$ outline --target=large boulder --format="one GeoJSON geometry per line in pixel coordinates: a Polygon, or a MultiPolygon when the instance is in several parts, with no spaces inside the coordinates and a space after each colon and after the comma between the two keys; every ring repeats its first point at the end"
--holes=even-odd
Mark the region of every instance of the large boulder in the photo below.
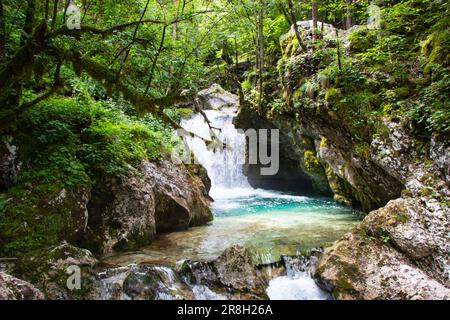
{"type": "Polygon", "coordinates": [[[241,246],[233,246],[222,253],[222,254],[214,263],[216,269],[220,277],[221,282],[224,286],[229,287],[236,291],[241,292],[244,298],[246,293],[250,297],[263,297],[265,294],[265,284],[262,278],[257,274],[255,266],[254,266],[250,252],[245,248],[241,246]]]}
{"type": "Polygon", "coordinates": [[[60,189],[50,184],[32,184],[29,188],[21,189],[19,193],[11,193],[7,194],[6,204],[2,213],[2,219],[0,219],[0,253],[9,256],[16,256],[66,240],[71,243],[75,243],[81,240],[87,229],[89,215],[87,206],[90,199],[91,189],[89,184],[60,189]]]}
{"type": "MultiPolygon", "coordinates": [[[[406,188],[402,193],[402,197],[388,202],[386,206],[369,213],[359,227],[327,249],[319,264],[316,275],[322,283],[331,288],[337,299],[449,299],[449,276],[450,272],[448,233],[450,225],[450,217],[445,203],[450,194],[448,187],[440,177],[439,172],[441,157],[435,156],[436,165],[422,160],[415,141],[402,123],[385,120],[386,134],[373,139],[369,152],[371,166],[360,167],[365,174],[372,172],[373,177],[365,179],[367,186],[371,188],[373,194],[382,194],[370,183],[375,178],[388,177],[402,183],[406,188]],[[378,172],[369,170],[376,167],[378,172]]],[[[328,155],[322,156],[338,175],[347,164],[342,160],[343,167],[339,165],[338,157],[328,155]]],[[[347,174],[340,175],[354,187],[353,177],[347,174]]],[[[378,185],[389,191],[395,190],[385,182],[378,185]]]]}
{"type": "Polygon", "coordinates": [[[209,200],[202,176],[196,176],[195,171],[189,170],[183,165],[176,165],[166,159],[158,163],[143,161],[137,174],[123,179],[107,179],[102,183],[102,187],[94,190],[92,199],[89,205],[89,221],[87,234],[82,244],[100,254],[107,254],[115,250],[132,249],[150,243],[156,234],[160,232],[166,232],[185,229],[189,227],[205,224],[213,218],[209,205],[209,200]]]}
{"type": "Polygon", "coordinates": [[[95,252],[101,254],[106,254],[116,250],[122,250],[149,243],[154,237],[156,233],[154,211],[155,213],[155,207],[153,187],[144,180],[142,176],[132,176],[124,179],[105,179],[98,188],[94,189],[92,197],[89,203],[89,222],[87,232],[83,240],[83,246],[89,248],[95,252]]]}
{"type": "Polygon", "coordinates": [[[0,300],[40,300],[44,299],[44,295],[35,287],[29,283],[2,272],[0,272],[0,300]]]}
{"type": "Polygon", "coordinates": [[[231,107],[239,105],[239,97],[225,90],[218,84],[212,84],[209,88],[199,91],[197,95],[203,109],[207,110],[212,109],[218,110],[224,107],[231,107]]]}
{"type": "Polygon", "coordinates": [[[365,299],[369,300],[376,299],[450,299],[450,290],[442,284],[429,276],[403,255],[393,248],[368,236],[359,234],[359,231],[355,231],[336,243],[331,249],[327,249],[318,266],[315,275],[319,279],[318,283],[326,289],[331,290],[336,299],[365,299]]]}
{"type": "Polygon", "coordinates": [[[400,198],[389,202],[387,206],[369,214],[358,228],[336,243],[332,247],[327,249],[318,266],[315,275],[321,283],[333,291],[336,298],[341,299],[450,299],[449,278],[450,265],[448,255],[450,247],[448,241],[448,232],[450,225],[448,217],[448,211],[440,206],[435,199],[400,198]]]}
{"type": "Polygon", "coordinates": [[[209,207],[209,200],[204,195],[202,178],[192,174],[183,167],[177,166],[170,162],[165,160],[158,164],[148,162],[144,162],[142,166],[142,173],[147,182],[153,185],[153,189],[155,196],[155,223],[157,232],[162,232],[186,229],[190,226],[195,226],[204,224],[212,220],[212,213],[209,207]]]}
{"type": "Polygon", "coordinates": [[[186,284],[176,271],[168,267],[144,265],[131,265],[123,267],[111,268],[96,274],[96,289],[93,293],[92,298],[103,300],[171,300],[175,299],[180,300],[191,300],[195,298],[191,288],[186,284]]]}
{"type": "Polygon", "coordinates": [[[224,251],[217,259],[208,262],[202,261],[198,262],[184,261],[179,263],[176,270],[183,280],[191,287],[198,288],[208,288],[221,296],[231,299],[258,300],[267,298],[265,290],[268,280],[267,275],[259,271],[252,260],[251,254],[246,248],[236,245],[224,251]]]}
{"type": "Polygon", "coordinates": [[[92,272],[94,268],[98,263],[97,259],[88,250],[75,247],[64,241],[57,245],[39,250],[28,254],[21,258],[15,265],[13,274],[18,276],[32,283],[43,292],[46,299],[87,299],[93,288],[93,283],[92,272]],[[70,285],[76,285],[76,279],[71,279],[72,274],[76,276],[79,270],[80,288],[70,285]]]}

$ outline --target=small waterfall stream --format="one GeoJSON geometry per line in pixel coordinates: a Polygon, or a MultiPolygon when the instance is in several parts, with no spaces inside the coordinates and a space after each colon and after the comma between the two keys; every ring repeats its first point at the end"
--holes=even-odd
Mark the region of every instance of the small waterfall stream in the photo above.
{"type": "MultiPolygon", "coordinates": [[[[189,138],[187,144],[198,160],[207,170],[208,174],[212,181],[211,196],[219,200],[222,207],[229,208],[235,197],[240,199],[244,195],[249,196],[262,191],[253,189],[249,184],[247,178],[243,173],[242,168],[245,158],[245,136],[239,133],[232,123],[236,113],[236,107],[231,107],[220,110],[209,110],[205,112],[213,127],[222,129],[218,135],[219,139],[229,147],[215,152],[207,149],[205,142],[197,137],[189,138]]],[[[326,299],[330,296],[319,288],[311,277],[309,270],[300,270],[285,257],[286,275],[271,280],[267,292],[269,297],[275,299],[326,299]]],[[[209,139],[210,130],[202,115],[198,114],[181,123],[182,127],[204,138],[209,139]]],[[[265,261],[270,263],[270,257],[265,261]]],[[[286,195],[280,195],[281,199],[286,195]]]]}
{"type": "MultiPolygon", "coordinates": [[[[280,265],[280,257],[284,256],[281,268],[265,268],[267,284],[266,293],[270,299],[329,299],[330,295],[319,288],[311,277],[310,261],[299,257],[301,253],[338,239],[359,222],[359,216],[354,210],[338,205],[331,199],[309,197],[269,190],[255,189],[250,186],[242,170],[245,154],[245,136],[237,131],[233,124],[233,119],[236,115],[236,107],[225,107],[220,110],[206,110],[205,112],[213,127],[220,128],[221,132],[215,131],[219,139],[226,144],[227,148],[213,151],[208,149],[203,139],[188,137],[186,142],[198,161],[205,167],[212,182],[210,194],[214,200],[212,207],[215,218],[210,225],[192,228],[182,231],[159,235],[150,245],[134,253],[115,254],[103,262],[119,267],[97,274],[98,299],[235,299],[240,298],[227,291],[220,284],[221,275],[209,267],[227,248],[237,245],[245,246],[251,254],[254,264],[261,266],[280,265]],[[172,266],[184,261],[196,265],[188,276],[183,270],[172,266]],[[285,258],[289,256],[298,258],[285,258]]],[[[181,122],[182,127],[206,139],[210,139],[209,127],[201,115],[196,114],[191,118],[181,122]]]]}
{"type": "MultiPolygon", "coordinates": [[[[233,119],[236,115],[237,107],[228,107],[220,110],[206,110],[205,114],[212,123],[213,126],[221,130],[213,130],[217,136],[227,147],[221,150],[209,150],[203,140],[197,137],[191,137],[187,138],[187,143],[190,149],[194,154],[199,162],[205,167],[212,182],[212,187],[210,193],[213,198],[220,198],[224,196],[230,196],[229,193],[238,192],[242,189],[252,190],[247,179],[242,170],[242,165],[245,159],[245,135],[239,134],[233,123],[233,119]]],[[[210,139],[210,130],[202,115],[198,114],[189,119],[182,121],[181,126],[186,129],[206,139],[210,139]]]]}

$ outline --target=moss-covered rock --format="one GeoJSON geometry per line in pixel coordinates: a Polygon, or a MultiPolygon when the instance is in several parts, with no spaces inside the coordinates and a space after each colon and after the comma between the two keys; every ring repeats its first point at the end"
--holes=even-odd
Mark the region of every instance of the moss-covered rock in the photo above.
{"type": "Polygon", "coordinates": [[[15,256],[66,240],[74,243],[80,240],[85,232],[88,221],[88,212],[87,205],[90,198],[90,187],[69,189],[65,188],[60,189],[56,186],[45,184],[31,187],[30,189],[16,189],[8,196],[4,209],[0,214],[0,252],[6,255],[15,256]]]}
{"type": "Polygon", "coordinates": [[[20,123],[21,130],[10,137],[2,139],[0,146],[0,158],[6,161],[0,168],[2,177],[0,188],[9,188],[2,197],[0,209],[0,254],[10,256],[21,256],[26,253],[64,241],[90,249],[97,254],[107,253],[116,250],[133,249],[149,243],[159,229],[168,231],[206,223],[213,218],[208,206],[208,188],[202,182],[208,183],[207,179],[198,177],[183,166],[176,166],[163,159],[177,142],[173,140],[172,131],[158,120],[148,116],[139,118],[124,106],[118,106],[112,101],[95,101],[85,92],[79,97],[56,97],[37,105],[24,115],[20,123]]]}
{"type": "Polygon", "coordinates": [[[364,52],[368,49],[373,47],[377,40],[377,32],[365,27],[361,27],[363,28],[359,28],[351,33],[348,38],[349,42],[349,49],[354,52],[358,52],[359,53],[364,52]]]}
{"type": "Polygon", "coordinates": [[[30,253],[22,257],[16,264],[13,274],[29,281],[42,291],[46,299],[87,299],[94,290],[93,268],[97,265],[98,261],[88,250],[78,248],[71,245],[66,242],[61,242],[60,244],[36,251],[30,253]],[[75,280],[72,282],[70,277],[76,274],[75,268],[80,271],[80,288],[69,286],[76,284],[75,280]]]}
{"type": "Polygon", "coordinates": [[[355,230],[326,250],[325,254],[320,260],[314,275],[319,278],[319,283],[331,289],[335,298],[347,300],[360,299],[370,300],[379,299],[448,299],[450,295],[450,290],[440,283],[429,276],[397,251],[381,242],[367,236],[360,230],[355,230]]]}

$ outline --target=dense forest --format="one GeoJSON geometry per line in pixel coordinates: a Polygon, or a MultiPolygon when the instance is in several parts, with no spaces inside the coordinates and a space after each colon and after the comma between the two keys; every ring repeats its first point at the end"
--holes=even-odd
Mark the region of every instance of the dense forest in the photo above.
{"type": "MultiPolygon", "coordinates": [[[[201,92],[209,89],[207,100],[214,96],[236,97],[237,109],[233,123],[241,129],[280,129],[280,172],[274,177],[262,177],[256,172],[260,165],[243,166],[251,187],[331,198],[333,203],[359,211],[365,218],[345,234],[327,240],[325,252],[307,254],[320,260],[311,273],[319,287],[336,299],[450,299],[448,250],[450,158],[450,4],[444,0],[114,0],[0,0],[0,280],[0,298],[96,299],[98,262],[118,252],[137,250],[168,233],[211,223],[218,215],[208,191],[216,185],[211,172],[199,164],[173,164],[173,151],[185,153],[183,141],[174,132],[181,127],[213,149],[218,143],[221,130],[211,119],[210,107],[201,92]],[[66,267],[70,264],[82,266],[83,290],[66,289],[66,267]],[[207,138],[182,125],[197,115],[210,127],[207,138]],[[21,281],[31,288],[25,295],[14,281],[21,281]]],[[[204,280],[202,284],[232,299],[267,299],[265,287],[271,278],[260,279],[250,262],[251,254],[240,247],[232,247],[215,261],[221,281],[204,280]],[[226,292],[216,286],[236,267],[249,278],[228,280],[226,292]]],[[[195,265],[185,265],[178,273],[196,273],[195,265]]],[[[145,271],[152,275],[141,281],[158,281],[153,269],[145,271]]],[[[136,298],[152,299],[160,296],[141,292],[136,298]]]]}

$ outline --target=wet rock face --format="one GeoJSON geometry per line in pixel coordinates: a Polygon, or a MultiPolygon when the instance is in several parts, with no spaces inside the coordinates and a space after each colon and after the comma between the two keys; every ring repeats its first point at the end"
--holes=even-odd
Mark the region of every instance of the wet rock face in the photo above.
{"type": "Polygon", "coordinates": [[[209,88],[199,91],[197,94],[202,107],[204,110],[213,109],[217,110],[226,107],[234,106],[238,105],[239,101],[239,97],[225,90],[218,84],[213,84],[209,88]]]}
{"type": "MultiPolygon", "coordinates": [[[[260,188],[309,193],[317,192],[325,195],[329,195],[330,191],[327,184],[316,183],[311,175],[310,176],[300,164],[301,162],[298,155],[293,150],[294,146],[290,136],[290,130],[280,130],[279,162],[280,164],[278,172],[274,175],[261,175],[261,164],[245,164],[243,167],[244,173],[248,178],[249,184],[254,188],[260,188]]],[[[258,116],[246,107],[242,107],[234,121],[236,127],[243,130],[252,129],[277,129],[276,125],[258,116]]],[[[270,149],[270,138],[269,141],[268,149],[270,149]]]]}
{"type": "Polygon", "coordinates": [[[226,249],[216,260],[209,262],[198,262],[184,261],[177,266],[177,270],[186,283],[198,289],[200,287],[205,288],[228,299],[236,299],[253,300],[266,299],[267,297],[265,290],[269,278],[263,272],[259,271],[253,263],[249,251],[243,247],[237,245],[226,249]]]}
{"type": "Polygon", "coordinates": [[[164,159],[161,163],[142,162],[139,174],[120,180],[116,179],[103,182],[103,191],[97,193],[90,203],[88,232],[83,242],[85,246],[103,254],[107,254],[114,250],[122,250],[135,248],[149,243],[157,233],[185,229],[189,227],[204,224],[212,219],[212,214],[209,208],[209,198],[206,196],[207,192],[201,178],[190,172],[183,166],[178,166],[164,159]]]}
{"type": "Polygon", "coordinates": [[[283,143],[289,151],[290,157],[296,161],[298,169],[306,174],[312,182],[313,189],[324,195],[335,195],[335,199],[344,204],[354,205],[360,207],[367,212],[385,205],[390,200],[399,197],[404,186],[401,180],[387,172],[381,166],[370,159],[366,159],[356,156],[348,136],[338,125],[331,122],[327,119],[322,118],[315,114],[304,114],[301,121],[297,123],[287,116],[277,116],[272,119],[272,124],[279,128],[283,143]]]}
{"type": "Polygon", "coordinates": [[[131,266],[109,269],[96,275],[96,288],[92,292],[92,298],[104,300],[171,300],[175,299],[179,300],[194,299],[192,291],[182,280],[178,274],[170,268],[145,265],[129,265],[131,266]]]}
{"type": "Polygon", "coordinates": [[[212,220],[212,214],[209,208],[209,201],[204,195],[202,177],[191,175],[185,168],[181,168],[168,161],[163,161],[157,165],[153,163],[144,162],[142,166],[142,171],[144,178],[147,182],[152,184],[155,196],[155,220],[156,228],[158,232],[170,231],[184,229],[190,226],[200,225],[212,220]]]}
{"type": "Polygon", "coordinates": [[[93,297],[99,299],[132,299],[137,300],[172,299],[267,299],[265,291],[267,284],[268,277],[263,276],[253,264],[249,253],[244,247],[234,246],[225,251],[219,258],[213,261],[201,261],[197,262],[187,261],[180,261],[175,268],[161,267],[145,265],[133,265],[126,267],[106,270],[96,275],[96,284],[93,297]]]}
{"type": "Polygon", "coordinates": [[[2,272],[0,272],[0,300],[40,300],[44,299],[44,295],[39,290],[29,283],[2,272]]]}
{"type": "Polygon", "coordinates": [[[237,291],[245,293],[246,292],[259,296],[264,296],[265,292],[264,284],[261,277],[256,273],[254,265],[253,265],[251,256],[248,250],[240,246],[233,246],[225,251],[214,263],[216,269],[220,277],[221,283],[225,286],[230,287],[237,291]]]}
{"type": "MultiPolygon", "coordinates": [[[[317,158],[336,200],[345,204],[359,204],[368,214],[361,226],[327,249],[318,266],[316,275],[322,286],[332,289],[336,299],[449,299],[449,253],[448,234],[450,223],[448,211],[449,187],[449,147],[447,139],[433,135],[430,141],[420,141],[415,137],[408,124],[396,118],[383,118],[377,135],[366,135],[363,142],[355,143],[354,135],[329,108],[328,104],[318,98],[300,110],[296,110],[296,119],[289,114],[275,115],[270,119],[270,125],[279,128],[291,149],[292,153],[306,174],[306,153],[313,164],[317,158]],[[315,142],[313,148],[301,142],[305,136],[315,142]]],[[[295,35],[293,30],[282,39],[283,58],[280,62],[284,98],[287,105],[292,105],[295,92],[305,80],[318,71],[317,65],[310,53],[300,52],[292,44],[295,35]]],[[[311,33],[310,22],[298,22],[302,35],[308,37],[311,33]]],[[[329,84],[321,83],[322,88],[328,88],[329,84]]],[[[344,45],[349,43],[344,33],[344,45]]],[[[332,35],[333,28],[325,32],[332,35]]],[[[316,181],[313,175],[309,174],[312,180],[316,181]]]]}
{"type": "MultiPolygon", "coordinates": [[[[358,228],[336,243],[326,251],[318,266],[316,274],[320,282],[332,289],[336,298],[341,299],[450,299],[450,270],[448,232],[450,225],[448,209],[438,201],[448,197],[448,191],[444,185],[440,191],[444,195],[419,195],[413,196],[414,190],[410,190],[403,197],[389,202],[386,206],[368,214],[358,228]]],[[[433,184],[433,179],[424,181],[433,184]]]]}
{"type": "MultiPolygon", "coordinates": [[[[402,197],[391,201],[384,207],[369,213],[359,227],[328,249],[320,261],[316,274],[320,282],[332,288],[336,298],[341,299],[450,299],[449,280],[450,262],[448,256],[450,246],[448,240],[448,231],[450,227],[450,218],[445,202],[450,194],[448,186],[440,177],[438,164],[430,165],[423,162],[416,150],[415,143],[401,123],[385,122],[388,132],[387,136],[375,138],[372,142],[370,151],[372,162],[389,175],[402,182],[407,189],[402,192],[402,197]]],[[[434,161],[439,161],[438,155],[434,161]]]]}

